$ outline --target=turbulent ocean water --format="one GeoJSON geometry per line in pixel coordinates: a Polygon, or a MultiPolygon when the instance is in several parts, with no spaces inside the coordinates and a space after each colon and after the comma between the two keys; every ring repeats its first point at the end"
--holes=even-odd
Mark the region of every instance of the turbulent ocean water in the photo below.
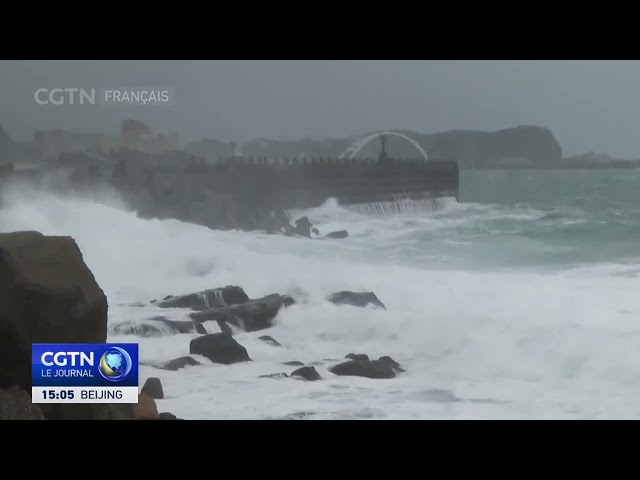
{"type": "MultiPolygon", "coordinates": [[[[208,362],[174,372],[141,366],[140,382],[153,375],[162,378],[166,399],[158,401],[159,409],[187,419],[256,419],[279,418],[338,419],[480,419],[639,418],[640,412],[640,264],[640,172],[636,170],[613,171],[515,171],[461,172],[461,200],[436,213],[411,212],[391,217],[368,217],[349,212],[333,201],[305,213],[322,233],[346,228],[351,236],[342,240],[307,240],[250,233],[216,231],[175,221],[143,220],[125,209],[113,194],[98,191],[92,198],[62,198],[24,188],[5,190],[0,218],[0,231],[37,230],[47,234],[74,236],[109,301],[109,329],[122,322],[140,322],[157,315],[186,320],[189,311],[160,309],[149,303],[153,299],[228,285],[241,285],[252,299],[272,293],[292,294],[298,303],[280,312],[273,329],[236,335],[254,361],[226,366],[208,362]],[[376,357],[390,355],[407,370],[395,379],[381,380],[334,376],[326,369],[351,352],[376,357]],[[374,291],[388,310],[332,305],[325,296],[339,290],[374,291]],[[323,381],[257,378],[262,375],[295,370],[281,363],[295,360],[315,364],[323,381]],[[275,348],[257,339],[268,333],[283,345],[275,348]]],[[[109,341],[139,342],[142,362],[164,361],[189,354],[190,333],[146,338],[110,335],[109,341]]]]}

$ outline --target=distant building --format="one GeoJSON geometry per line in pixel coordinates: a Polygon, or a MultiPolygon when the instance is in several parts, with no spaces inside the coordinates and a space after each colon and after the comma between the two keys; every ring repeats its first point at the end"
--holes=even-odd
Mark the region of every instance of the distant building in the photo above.
{"type": "Polygon", "coordinates": [[[60,130],[39,131],[35,133],[34,139],[38,152],[43,160],[57,159],[61,154],[77,152],[91,152],[99,154],[105,154],[125,148],[152,154],[157,154],[179,149],[179,138],[177,133],[173,132],[169,134],[152,135],[151,131],[147,125],[136,120],[124,120],[121,125],[121,131],[119,135],[81,134],[60,130]]]}

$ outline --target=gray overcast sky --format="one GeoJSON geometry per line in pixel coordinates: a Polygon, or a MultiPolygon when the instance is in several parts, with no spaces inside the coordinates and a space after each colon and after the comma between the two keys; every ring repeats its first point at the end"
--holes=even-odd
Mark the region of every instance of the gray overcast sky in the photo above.
{"type": "Polygon", "coordinates": [[[28,140],[36,129],[62,128],[80,132],[117,133],[122,118],[135,118],[148,123],[155,132],[178,131],[183,142],[204,138],[247,140],[252,138],[291,139],[344,136],[382,129],[407,129],[427,133],[452,129],[492,130],[523,124],[535,124],[551,128],[567,154],[595,151],[617,156],[640,158],[640,61],[191,61],[0,61],[0,124],[15,137],[28,140]],[[107,107],[86,105],[42,106],[34,102],[34,91],[41,87],[68,87],[98,88],[107,87],[176,87],[176,106],[107,107]]]}

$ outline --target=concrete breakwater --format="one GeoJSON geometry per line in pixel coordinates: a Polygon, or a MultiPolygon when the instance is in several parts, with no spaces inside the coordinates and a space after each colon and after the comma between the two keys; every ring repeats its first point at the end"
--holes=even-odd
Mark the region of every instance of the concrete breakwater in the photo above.
{"type": "MultiPolygon", "coordinates": [[[[47,185],[55,184],[59,188],[78,190],[96,188],[102,184],[111,185],[122,194],[129,206],[144,217],[173,218],[215,228],[274,229],[287,212],[319,206],[330,198],[334,198],[342,205],[364,214],[393,214],[412,207],[439,209],[438,200],[444,197],[458,197],[459,175],[457,162],[448,160],[354,159],[283,159],[276,162],[265,159],[239,159],[210,165],[196,157],[170,163],[159,157],[121,154],[103,158],[79,154],[60,158],[58,162],[46,168],[20,175],[36,182],[47,178],[47,185]],[[274,224],[273,218],[281,219],[274,224]]],[[[5,177],[15,177],[15,171],[5,177]]]]}

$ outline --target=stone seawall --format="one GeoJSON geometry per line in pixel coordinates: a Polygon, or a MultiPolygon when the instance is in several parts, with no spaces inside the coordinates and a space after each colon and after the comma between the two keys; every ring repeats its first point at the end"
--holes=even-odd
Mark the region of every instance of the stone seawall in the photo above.
{"type": "Polygon", "coordinates": [[[268,163],[266,159],[253,159],[215,164],[206,164],[195,159],[171,164],[162,164],[152,157],[136,157],[131,159],[120,158],[97,162],[90,158],[84,163],[81,158],[74,164],[48,168],[28,175],[48,178],[47,185],[52,185],[52,177],[60,188],[82,190],[96,188],[101,184],[111,185],[121,193],[130,207],[144,217],[173,218],[200,224],[215,228],[270,229],[262,220],[282,212],[317,207],[330,198],[335,198],[341,205],[364,204],[431,199],[445,197],[458,197],[459,175],[457,161],[371,160],[311,159],[306,161],[284,160],[268,163]]]}

